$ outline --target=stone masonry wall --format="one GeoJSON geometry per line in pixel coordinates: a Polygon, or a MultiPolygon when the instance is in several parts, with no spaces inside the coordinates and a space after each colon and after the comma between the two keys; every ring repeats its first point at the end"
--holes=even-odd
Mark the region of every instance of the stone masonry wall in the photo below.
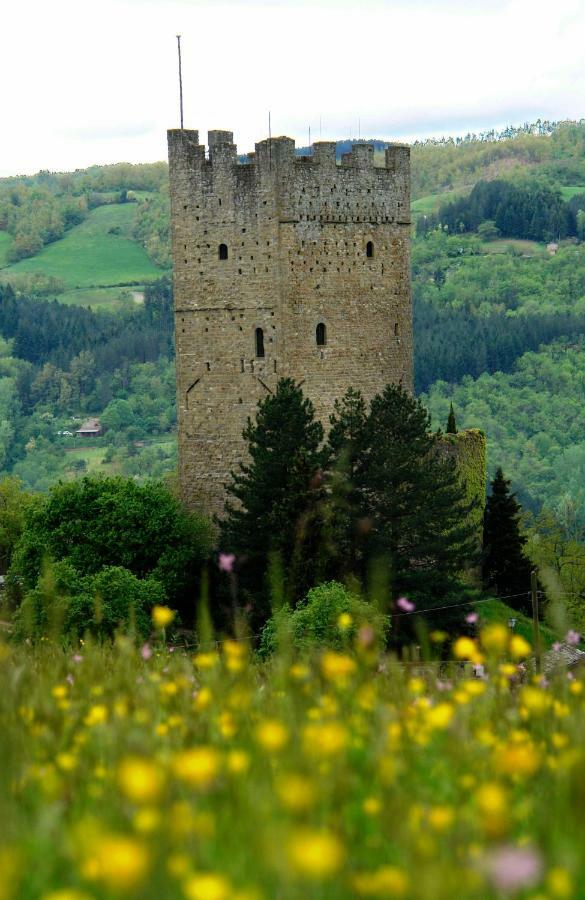
{"type": "Polygon", "coordinates": [[[229,473],[243,457],[242,431],[248,416],[254,417],[258,401],[274,388],[279,377],[290,376],[303,385],[326,429],[334,400],[352,385],[369,398],[391,381],[400,381],[412,390],[412,320],[409,248],[410,220],[409,149],[397,144],[387,150],[384,168],[374,166],[372,146],[359,144],[336,165],[334,143],[315,143],[311,157],[295,157],[294,140],[280,137],[258,143],[247,164],[239,164],[231,132],[209,132],[209,159],[196,131],[174,130],[168,132],[175,305],[180,482],[186,505],[221,515],[229,473]],[[264,356],[258,356],[257,329],[262,333],[264,356]],[[317,344],[317,326],[325,330],[325,344],[317,344]]]}

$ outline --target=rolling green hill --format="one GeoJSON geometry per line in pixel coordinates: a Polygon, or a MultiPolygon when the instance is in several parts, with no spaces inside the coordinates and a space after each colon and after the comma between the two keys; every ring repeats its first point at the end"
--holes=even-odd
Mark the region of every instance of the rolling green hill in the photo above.
{"type": "Polygon", "coordinates": [[[12,238],[9,233],[0,231],[0,268],[6,265],[7,261],[7,253],[10,246],[12,242],[12,238]]]}
{"type": "Polygon", "coordinates": [[[142,284],[160,277],[162,271],[152,263],[145,251],[132,237],[132,227],[137,207],[131,203],[101,206],[91,211],[84,222],[68,231],[63,238],[46,246],[35,256],[22,260],[2,270],[4,279],[23,273],[38,273],[59,279],[68,289],[142,284]]]}

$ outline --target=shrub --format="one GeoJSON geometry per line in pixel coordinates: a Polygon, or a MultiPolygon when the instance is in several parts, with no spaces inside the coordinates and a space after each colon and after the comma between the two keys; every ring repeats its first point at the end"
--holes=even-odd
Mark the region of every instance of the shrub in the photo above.
{"type": "Polygon", "coordinates": [[[390,622],[374,605],[362,599],[337,581],[330,581],[312,589],[294,610],[285,607],[275,613],[267,622],[262,633],[260,651],[262,655],[268,655],[276,649],[280,635],[285,634],[291,645],[298,652],[305,653],[317,647],[340,649],[351,643],[363,625],[372,627],[377,643],[384,642],[390,622]],[[340,627],[339,620],[343,613],[349,616],[346,627],[340,627]]]}

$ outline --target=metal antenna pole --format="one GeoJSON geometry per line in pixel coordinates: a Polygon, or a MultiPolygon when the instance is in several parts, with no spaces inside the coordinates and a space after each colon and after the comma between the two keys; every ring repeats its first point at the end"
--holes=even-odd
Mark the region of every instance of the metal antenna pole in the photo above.
{"type": "Polygon", "coordinates": [[[178,57],[179,81],[180,107],[180,125],[182,131],[184,127],[183,106],[183,97],[182,74],[181,44],[181,35],[177,35],[178,57]]]}

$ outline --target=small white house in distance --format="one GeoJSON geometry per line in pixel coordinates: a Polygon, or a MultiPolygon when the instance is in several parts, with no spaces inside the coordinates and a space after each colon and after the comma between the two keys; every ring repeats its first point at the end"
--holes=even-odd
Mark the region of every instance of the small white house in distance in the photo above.
{"type": "Polygon", "coordinates": [[[547,248],[546,248],[549,254],[555,256],[559,248],[559,244],[555,242],[550,242],[552,243],[547,244],[547,248]]]}
{"type": "Polygon", "coordinates": [[[102,430],[99,418],[88,418],[75,433],[81,437],[96,437],[102,435],[102,430]]]}

